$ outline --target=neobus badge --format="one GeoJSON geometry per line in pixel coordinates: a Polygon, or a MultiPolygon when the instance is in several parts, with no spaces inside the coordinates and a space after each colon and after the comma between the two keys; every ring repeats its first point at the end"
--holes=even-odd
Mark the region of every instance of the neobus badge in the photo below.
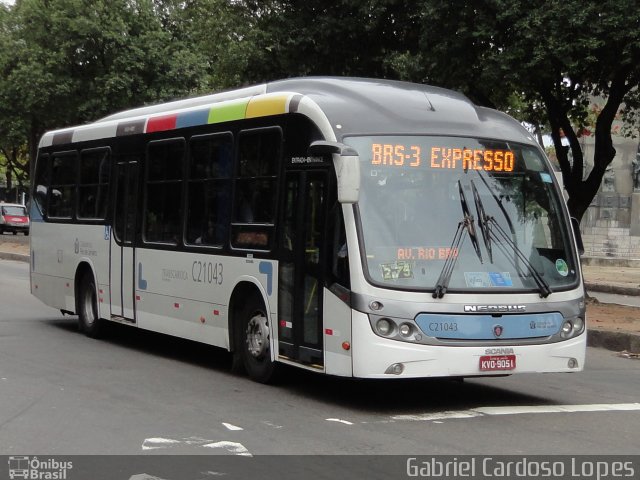
{"type": "Polygon", "coordinates": [[[521,313],[526,311],[526,305],[464,305],[464,312],[473,312],[496,313],[521,313]]]}

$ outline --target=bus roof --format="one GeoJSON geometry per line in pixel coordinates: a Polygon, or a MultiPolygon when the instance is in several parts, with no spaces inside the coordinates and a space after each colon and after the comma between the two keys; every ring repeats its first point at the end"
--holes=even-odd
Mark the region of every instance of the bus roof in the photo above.
{"type": "Polygon", "coordinates": [[[345,135],[370,134],[451,135],[501,139],[526,143],[536,143],[531,134],[514,119],[498,111],[476,106],[465,95],[446,89],[407,82],[373,79],[338,77],[304,77],[271,82],[235,90],[124,111],[106,117],[90,124],[45,133],[40,142],[40,147],[135,134],[147,133],[184,127],[296,112],[306,115],[317,124],[327,140],[339,140],[345,135]]]}

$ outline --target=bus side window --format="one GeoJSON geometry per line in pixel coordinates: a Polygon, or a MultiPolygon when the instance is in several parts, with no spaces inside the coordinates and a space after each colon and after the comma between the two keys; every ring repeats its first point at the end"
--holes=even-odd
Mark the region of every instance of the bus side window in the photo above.
{"type": "Polygon", "coordinates": [[[48,194],[48,216],[63,219],[72,219],[75,208],[75,195],[77,180],[77,153],[74,151],[56,154],[52,157],[51,172],[51,185],[48,194]]]}
{"type": "Polygon", "coordinates": [[[156,242],[176,245],[179,241],[182,228],[181,195],[183,170],[182,165],[185,147],[183,138],[150,142],[147,151],[147,175],[145,187],[145,205],[143,239],[147,242],[156,242]]]}
{"type": "Polygon", "coordinates": [[[272,246],[276,212],[277,190],[277,174],[279,169],[282,146],[282,133],[278,127],[241,132],[238,147],[238,161],[234,193],[234,204],[232,220],[232,247],[239,248],[269,250],[272,246]]]}
{"type": "Polygon", "coordinates": [[[332,261],[331,270],[332,275],[337,283],[346,288],[350,288],[349,262],[345,228],[342,208],[342,204],[337,203],[332,209],[329,218],[333,221],[332,244],[332,252],[331,257],[332,261]]]}
{"type": "Polygon", "coordinates": [[[78,192],[78,218],[99,220],[105,218],[107,213],[108,199],[108,188],[110,181],[110,151],[107,147],[98,149],[82,150],[80,157],[80,164],[78,192]]]}
{"type": "Polygon", "coordinates": [[[189,167],[187,203],[187,220],[186,243],[190,244],[222,247],[227,239],[230,206],[232,145],[233,139],[231,133],[217,134],[192,137],[189,152],[189,167]]]}
{"type": "Polygon", "coordinates": [[[50,185],[49,155],[38,155],[35,172],[35,178],[33,195],[37,206],[42,215],[46,215],[47,211],[47,195],[50,185]]]}

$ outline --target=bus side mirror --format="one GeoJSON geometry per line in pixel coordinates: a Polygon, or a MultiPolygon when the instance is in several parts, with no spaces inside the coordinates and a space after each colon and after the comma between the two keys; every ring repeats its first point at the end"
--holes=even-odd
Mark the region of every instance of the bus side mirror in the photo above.
{"type": "Polygon", "coordinates": [[[357,203],[359,198],[360,182],[360,166],[358,153],[351,147],[341,143],[325,141],[315,141],[310,146],[308,151],[310,156],[321,156],[332,155],[337,177],[338,185],[338,201],[343,204],[350,204],[357,203]]]}
{"type": "Polygon", "coordinates": [[[571,221],[578,250],[579,255],[583,256],[584,252],[584,247],[583,240],[581,234],[579,221],[575,217],[571,217],[571,221]]]}

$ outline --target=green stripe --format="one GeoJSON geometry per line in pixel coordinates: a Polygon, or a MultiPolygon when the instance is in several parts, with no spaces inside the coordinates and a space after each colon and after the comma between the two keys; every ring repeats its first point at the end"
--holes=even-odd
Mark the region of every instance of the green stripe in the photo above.
{"type": "Polygon", "coordinates": [[[250,100],[247,99],[231,103],[226,105],[216,106],[212,107],[209,112],[208,121],[209,124],[214,123],[218,123],[242,119],[244,119],[247,105],[250,100]]]}

